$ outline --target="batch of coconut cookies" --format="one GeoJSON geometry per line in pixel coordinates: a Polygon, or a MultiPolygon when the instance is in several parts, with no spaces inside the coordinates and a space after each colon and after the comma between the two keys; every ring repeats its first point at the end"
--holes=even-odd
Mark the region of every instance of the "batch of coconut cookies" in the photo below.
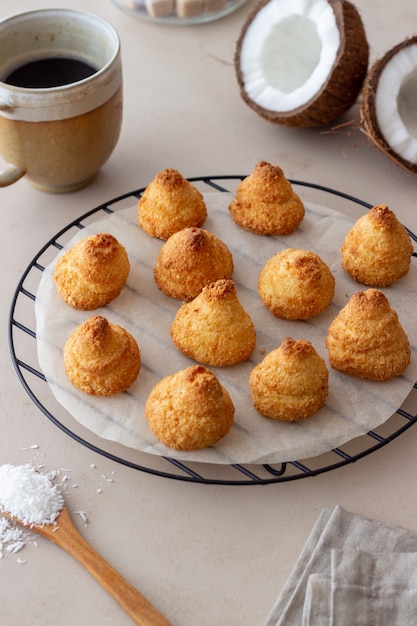
{"type": "MultiPolygon", "coordinates": [[[[170,336],[176,348],[195,363],[158,381],[145,402],[145,416],[154,435],[172,449],[191,451],[210,447],[226,435],[233,423],[235,410],[231,397],[210,367],[229,367],[250,359],[256,343],[256,329],[251,317],[241,304],[232,278],[234,264],[231,252],[219,237],[203,228],[207,213],[204,197],[196,187],[175,169],[166,169],[155,176],[142,195],[137,204],[139,225],[148,235],[164,242],[152,262],[155,283],[164,296],[181,301],[170,327],[170,336]]],[[[379,204],[357,220],[347,233],[340,252],[343,270],[367,289],[356,291],[329,325],[325,344],[331,367],[346,375],[382,382],[403,374],[411,359],[409,340],[394,309],[381,289],[391,284],[408,274],[413,249],[410,237],[391,209],[379,204]]],[[[261,417],[282,421],[305,420],[324,406],[329,390],[328,366],[310,341],[287,337],[250,371],[248,384],[254,407],[261,417]]],[[[81,324],[70,334],[63,348],[65,371],[71,383],[87,395],[112,396],[128,389],[139,375],[141,366],[140,346],[129,332],[100,315],[94,315],[81,324]]],[[[276,319],[305,320],[323,313],[332,301],[335,289],[335,278],[325,261],[312,251],[288,247],[270,258],[259,272],[257,288],[260,300],[276,319]]],[[[60,257],[55,265],[54,280],[59,296],[73,308],[88,312],[106,306],[121,293],[130,271],[128,254],[122,244],[110,233],[99,233],[82,239],[60,257]]],[[[232,219],[240,228],[262,236],[286,236],[295,231],[305,216],[304,206],[280,167],[260,161],[249,176],[241,181],[228,208],[232,219]]]]}

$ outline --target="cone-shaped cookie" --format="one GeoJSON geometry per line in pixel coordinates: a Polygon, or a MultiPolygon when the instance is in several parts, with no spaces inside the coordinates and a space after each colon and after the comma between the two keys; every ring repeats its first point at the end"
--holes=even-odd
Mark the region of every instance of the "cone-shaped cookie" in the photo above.
{"type": "Polygon", "coordinates": [[[318,255],[308,250],[289,248],[278,253],[269,259],[261,270],[258,280],[258,290],[261,300],[270,311],[277,317],[290,320],[307,319],[321,313],[328,307],[332,300],[335,288],[335,280],[329,268],[318,255]]]}
{"type": "Polygon", "coordinates": [[[279,347],[271,352],[252,370],[249,380],[250,389],[255,408],[261,414],[269,418],[282,421],[295,421],[306,418],[314,414],[324,405],[328,392],[328,371],[325,363],[308,340],[296,340],[286,337],[279,347]]]}
{"type": "Polygon", "coordinates": [[[148,397],[145,407],[145,415],[155,436],[166,445],[174,449],[190,451],[210,447],[226,435],[233,423],[235,410],[230,396],[213,373],[201,365],[193,365],[186,369],[166,377],[159,381],[155,386],[148,397]]]}
{"type": "Polygon", "coordinates": [[[397,313],[392,309],[387,298],[380,290],[374,289],[356,292],[334,320],[329,327],[326,342],[330,364],[336,370],[362,378],[378,381],[384,381],[399,375],[403,372],[410,362],[411,354],[408,338],[400,323],[397,313]]]}
{"type": "Polygon", "coordinates": [[[281,168],[262,161],[256,165],[252,173],[241,182],[237,188],[235,197],[229,205],[229,210],[234,221],[243,228],[254,233],[264,235],[288,235],[296,229],[304,217],[305,211],[303,203],[293,189],[291,184],[285,176],[281,168]]]}
{"type": "Polygon", "coordinates": [[[197,188],[180,174],[177,170],[170,168],[157,174],[145,190],[137,205],[139,224],[151,236],[166,240],[174,233],[184,228],[191,226],[201,227],[204,223],[207,215],[207,210],[203,196],[197,188]]]}
{"type": "Polygon", "coordinates": [[[185,301],[194,299],[204,286],[221,278],[230,278],[233,271],[233,260],[232,255],[225,243],[224,243],[212,233],[200,228],[190,227],[173,234],[161,248],[154,267],[154,275],[155,281],[160,290],[168,296],[185,301]]]}
{"type": "Polygon", "coordinates": [[[134,338],[123,328],[110,322],[102,316],[94,316],[80,325],[72,332],[64,346],[63,350],[65,367],[67,375],[72,384],[87,394],[102,396],[111,396],[126,390],[137,378],[141,366],[139,348],[134,338]]]}
{"type": "Polygon", "coordinates": [[[309,417],[321,409],[326,400],[329,388],[328,380],[329,376],[325,362],[317,352],[309,341],[297,340],[286,337],[278,348],[269,353],[252,371],[248,381],[255,409],[262,415],[269,418],[286,422],[292,422],[309,417]]]}
{"type": "Polygon", "coordinates": [[[176,347],[185,355],[201,363],[213,366],[222,366],[233,365],[249,358],[255,346],[256,338],[255,330],[249,314],[245,311],[238,299],[234,283],[231,279],[221,279],[204,287],[199,295],[192,301],[181,306],[171,326],[171,336],[176,347]]]}
{"type": "Polygon", "coordinates": [[[393,212],[385,205],[377,205],[366,214],[358,219],[347,234],[341,249],[343,269],[356,281],[373,287],[385,287],[408,274],[413,247],[408,234],[393,212]]]}
{"type": "Polygon", "coordinates": [[[62,299],[74,308],[82,310],[92,310],[106,305],[119,295],[127,279],[130,269],[129,259],[125,249],[112,234],[100,233],[85,238],[74,245],[58,259],[54,273],[54,278],[57,290],[62,299]]]}

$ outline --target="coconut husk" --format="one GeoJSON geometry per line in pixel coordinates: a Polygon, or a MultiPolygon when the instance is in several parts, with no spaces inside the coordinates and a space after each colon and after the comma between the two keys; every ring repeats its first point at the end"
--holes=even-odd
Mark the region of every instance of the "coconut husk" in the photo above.
{"type": "Polygon", "coordinates": [[[387,142],[381,130],[376,113],[376,96],[381,75],[386,66],[392,59],[397,54],[406,47],[417,44],[417,35],[406,39],[392,48],[381,58],[376,61],[371,68],[364,83],[363,90],[363,98],[360,110],[361,129],[376,147],[399,166],[409,172],[417,175],[417,164],[409,161],[400,156],[387,142]]]}
{"type": "Polygon", "coordinates": [[[236,74],[242,98],[255,112],[271,122],[292,127],[315,127],[327,125],[350,109],[355,102],[362,88],[367,73],[369,58],[369,48],[364,27],[360,16],[355,6],[346,0],[327,0],[335,15],[336,23],[340,33],[340,44],[336,59],[327,79],[315,96],[303,105],[290,111],[283,112],[268,110],[254,102],[247,93],[240,65],[240,51],[247,31],[256,14],[267,4],[273,0],[261,0],[254,7],[246,19],[236,44],[234,61],[236,74]]]}

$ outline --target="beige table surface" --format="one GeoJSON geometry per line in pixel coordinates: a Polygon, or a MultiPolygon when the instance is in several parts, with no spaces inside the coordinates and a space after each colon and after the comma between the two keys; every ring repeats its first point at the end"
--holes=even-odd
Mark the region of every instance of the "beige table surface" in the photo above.
{"type": "MultiPolygon", "coordinates": [[[[125,87],[125,114],[121,139],[114,153],[93,184],[73,195],[53,196],[34,190],[24,179],[0,192],[0,251],[2,278],[0,319],[1,347],[0,412],[1,420],[0,463],[44,463],[47,470],[60,469],[69,478],[68,505],[78,529],[103,556],[165,613],[175,626],[262,626],[323,506],[339,504],[353,512],[417,530],[416,465],[417,428],[413,428],[376,453],[343,468],[311,478],[264,486],[224,486],[187,483],[152,475],[120,465],[78,444],[47,419],[28,397],[13,369],[7,342],[8,314],[13,292],[26,266],[44,243],[71,220],[111,198],[147,184],[159,170],[173,166],[186,175],[247,174],[261,158],[281,165],[289,177],[323,184],[353,194],[373,204],[386,202],[409,227],[417,232],[417,178],[409,176],[374,149],[358,129],[356,107],[343,120],[353,124],[327,131],[278,128],[257,117],[239,98],[232,61],[235,42],[251,3],[221,21],[201,26],[172,28],[148,24],[126,15],[107,0],[56,0],[55,6],[79,8],[96,12],[114,24],[122,40],[125,87]],[[75,512],[86,511],[88,525],[75,512]]],[[[19,565],[16,555],[8,555],[0,561],[0,624],[18,626],[128,625],[131,621],[118,606],[72,558],[42,538],[37,548],[27,545],[19,555],[27,561],[19,565]]],[[[378,0],[357,0],[368,34],[373,60],[417,29],[417,5],[404,0],[384,4],[378,0]]],[[[1,0],[0,17],[33,7],[33,0],[1,0]]],[[[46,0],[38,0],[37,8],[54,6],[46,0]]]]}

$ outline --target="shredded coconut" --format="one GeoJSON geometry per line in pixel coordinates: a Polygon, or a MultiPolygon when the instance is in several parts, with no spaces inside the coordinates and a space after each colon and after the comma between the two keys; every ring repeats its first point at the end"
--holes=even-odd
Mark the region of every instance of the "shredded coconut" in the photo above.
{"type": "Polygon", "coordinates": [[[16,526],[4,517],[0,517],[0,559],[3,558],[4,552],[11,554],[18,552],[29,540],[36,546],[36,541],[32,541],[33,533],[24,530],[16,526]]]}
{"type": "Polygon", "coordinates": [[[21,550],[24,546],[25,545],[23,541],[17,541],[17,542],[9,544],[6,549],[7,549],[7,551],[14,554],[21,550]]]}
{"type": "Polygon", "coordinates": [[[77,511],[76,510],[76,514],[78,514],[81,518],[85,524],[87,524],[88,520],[87,516],[85,512],[81,510],[77,511]]]}
{"type": "Polygon", "coordinates": [[[58,516],[64,504],[63,496],[47,475],[37,472],[33,466],[29,464],[17,466],[6,464],[0,467],[0,506],[2,510],[18,518],[24,523],[30,525],[43,525],[53,523],[58,516]]]}
{"type": "MultiPolygon", "coordinates": [[[[61,492],[65,492],[70,499],[69,487],[76,488],[78,483],[71,483],[70,468],[57,469],[41,474],[41,470],[46,466],[43,462],[34,463],[19,466],[6,465],[0,466],[0,512],[7,512],[19,518],[30,526],[36,524],[55,523],[53,530],[58,530],[56,519],[64,503],[61,492]],[[59,486],[52,486],[55,480],[59,486]]],[[[25,564],[28,560],[22,557],[20,551],[28,544],[36,548],[39,546],[36,535],[30,530],[24,529],[0,515],[0,561],[5,557],[15,557],[18,564],[25,564]]],[[[75,511],[87,528],[89,522],[86,512],[81,511],[75,511]]],[[[38,450],[39,446],[35,444],[22,449],[29,451],[38,450]]],[[[90,468],[95,469],[96,465],[91,463],[90,468]]]]}

